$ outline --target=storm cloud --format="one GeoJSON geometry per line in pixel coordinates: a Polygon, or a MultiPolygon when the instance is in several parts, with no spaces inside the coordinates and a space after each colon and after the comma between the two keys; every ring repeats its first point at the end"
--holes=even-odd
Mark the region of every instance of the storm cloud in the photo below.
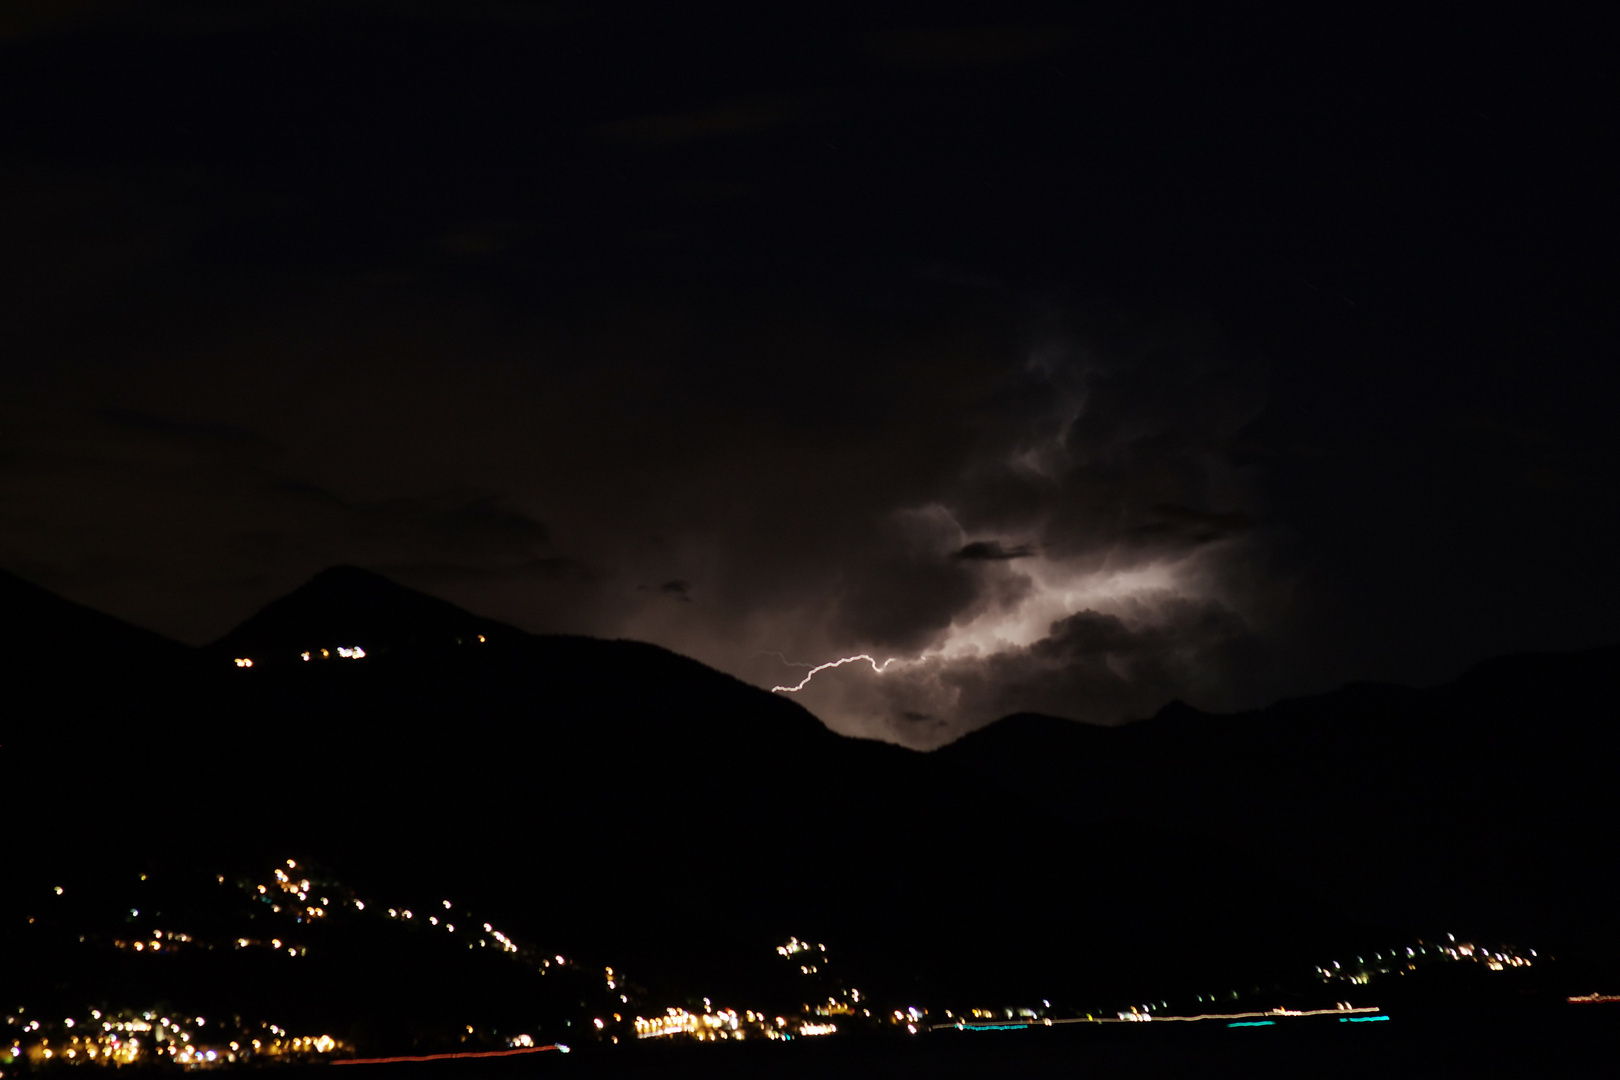
{"type": "MultiPolygon", "coordinates": [[[[1028,299],[911,277],[907,304],[846,304],[841,312],[784,299],[742,313],[710,297],[655,296],[588,310],[504,314],[409,303],[408,296],[281,309],[274,334],[226,335],[154,362],[138,384],[89,358],[12,409],[1,470],[7,565],[155,628],[200,643],[329,563],[358,563],[532,630],[651,639],[767,688],[804,668],[858,652],[896,660],[881,674],[851,666],[818,675],[798,696],[833,728],[849,733],[931,746],[1012,711],[1037,710],[1108,724],[1146,713],[1175,695],[1219,703],[1242,681],[1243,644],[1264,634],[1267,603],[1246,571],[1264,549],[1254,482],[1230,462],[1229,443],[1265,402],[1259,369],[1226,353],[1216,330],[1172,311],[1127,317],[1060,298],[1028,299]]],[[[255,316],[239,313],[221,323],[255,327],[255,316]]]]}
{"type": "Polygon", "coordinates": [[[1234,62],[1216,27],[1163,38],[1153,65],[1096,28],[1019,21],[981,28],[890,13],[852,22],[825,5],[788,18],[657,5],[565,6],[500,3],[145,5],[14,3],[0,19],[10,110],[0,174],[0,565],[79,601],[188,642],[205,643],[331,564],[356,564],[527,629],[653,640],[769,690],[850,655],[875,658],[819,671],[796,697],[837,731],[930,746],[1020,709],[1116,724],[1174,699],[1233,708],[1367,678],[1434,683],[1495,652],[1590,645],[1612,636],[1616,482],[1602,245],[1590,226],[1613,187],[1580,156],[1606,122],[1575,63],[1553,78],[1492,62],[1496,45],[1386,54],[1415,36],[1334,34],[1354,62],[1295,64],[1315,46],[1234,62]],[[1477,224],[1544,185],[1560,198],[1477,224]]]}
{"type": "Polygon", "coordinates": [[[927,498],[879,512],[864,543],[826,576],[823,596],[808,624],[826,629],[806,637],[804,624],[781,628],[772,648],[822,661],[866,653],[880,665],[850,665],[820,673],[797,693],[839,730],[923,744],[944,740],[1013,711],[1040,711],[1104,724],[1148,714],[1174,696],[1223,705],[1241,694],[1270,633],[1283,580],[1256,583],[1254,570],[1268,559],[1269,536],[1255,524],[1260,500],[1252,478],[1232,462],[1228,447],[1264,405],[1264,376],[1256,366],[1225,353],[1217,333],[1170,314],[1136,320],[1047,311],[1023,352],[984,379],[985,395],[972,412],[973,437],[940,462],[927,498]]]}

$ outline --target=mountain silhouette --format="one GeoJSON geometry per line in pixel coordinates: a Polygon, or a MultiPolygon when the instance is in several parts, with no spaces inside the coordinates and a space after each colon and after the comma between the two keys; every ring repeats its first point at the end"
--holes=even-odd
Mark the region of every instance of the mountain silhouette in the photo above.
{"type": "Polygon", "coordinates": [[[64,656],[88,626],[147,679],[136,692],[64,692],[51,716],[5,744],[18,835],[63,837],[23,869],[28,881],[113,874],[161,864],[187,874],[224,862],[272,865],[295,855],[372,891],[426,898],[449,891],[530,938],[608,958],[659,993],[789,997],[773,947],[794,933],[828,943],[848,980],[873,994],[1059,999],[1078,1007],[1273,978],[1348,942],[1451,928],[1577,948],[1608,940],[1600,883],[1617,824],[1603,797],[1612,767],[1615,651],[1499,660],[1432,691],[1365,684],[1248,713],[1216,717],[1176,702],[1151,719],[1109,730],[1042,716],[1013,716],[931,754],[834,735],[798,705],[650,644],[527,634],[354,568],[336,568],[269,606],[213,645],[192,651],[33,592],[3,615],[10,634],[32,616],[35,655],[64,656]],[[113,820],[165,841],[117,848],[88,870],[70,838],[102,835],[113,820]],[[365,657],[301,661],[302,652],[359,645],[365,657]]]}
{"type": "Polygon", "coordinates": [[[80,682],[86,670],[115,671],[123,674],[187,663],[193,654],[189,648],[153,632],[63,598],[4,570],[0,570],[0,651],[5,673],[15,687],[20,683],[33,685],[72,671],[80,682]]]}
{"type": "Polygon", "coordinates": [[[1050,812],[1074,821],[1130,820],[1155,828],[1185,828],[1199,824],[1313,894],[1337,896],[1340,909],[1366,921],[1430,925],[1449,917],[1551,945],[1618,944],[1606,913],[1605,852],[1620,838],[1620,812],[1608,797],[1620,746],[1614,672],[1620,671],[1620,647],[1504,657],[1484,662],[1451,684],[1425,689],[1364,683],[1239,714],[1214,716],[1175,702],[1152,719],[1116,728],[1090,728],[1044,717],[1011,716],[940,750],[938,756],[982,784],[1035,799],[1050,812]]]}
{"type": "Polygon", "coordinates": [[[274,601],[205,649],[215,655],[250,658],[257,664],[295,663],[306,652],[359,646],[371,653],[390,651],[414,651],[480,642],[478,638],[522,634],[515,628],[471,614],[447,602],[396,583],[376,573],[348,565],[324,570],[294,592],[274,601]]]}

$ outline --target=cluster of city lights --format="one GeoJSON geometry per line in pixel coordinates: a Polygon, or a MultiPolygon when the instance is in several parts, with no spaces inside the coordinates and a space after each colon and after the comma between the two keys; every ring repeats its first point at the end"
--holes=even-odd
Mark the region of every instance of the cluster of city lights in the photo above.
{"type": "MultiPolygon", "coordinates": [[[[746,1039],[785,1040],[834,1034],[839,1028],[829,1017],[858,1015],[856,1007],[863,997],[858,989],[840,987],[818,1004],[804,1003],[802,1015],[784,1016],[751,1009],[717,1008],[705,997],[702,1013],[671,1006],[660,1016],[635,1016],[633,1026],[636,1039],[681,1038],[694,1041],[740,1041],[746,1039]]],[[[777,955],[795,961],[802,975],[816,975],[827,961],[827,945],[793,938],[775,948],[777,955]]],[[[858,1014],[868,1019],[872,1018],[871,1008],[862,1008],[858,1014]]],[[[609,988],[613,988],[614,970],[608,968],[609,988]]],[[[896,1013],[903,1023],[908,1019],[907,1013],[896,1013]]],[[[597,1028],[601,1030],[605,1021],[597,1020],[597,1028]]],[[[916,1019],[923,1013],[910,1010],[916,1019]]]]}
{"type": "MultiPolygon", "coordinates": [[[[802,941],[794,935],[784,944],[776,947],[777,954],[797,963],[800,974],[806,976],[818,975],[830,959],[825,944],[802,941]]],[[[836,984],[835,994],[827,998],[825,1002],[812,1005],[806,1002],[804,1010],[817,1016],[853,1016],[862,998],[861,992],[857,989],[836,984]]],[[[870,1016],[870,1010],[863,1010],[864,1015],[870,1016]]]]}
{"type": "MultiPolygon", "coordinates": [[[[115,939],[111,942],[114,948],[124,951],[142,952],[150,954],[171,953],[186,947],[198,944],[190,935],[173,931],[165,931],[154,927],[151,938],[115,939]]],[[[212,948],[203,943],[202,948],[212,948]]]]}
{"type": "Polygon", "coordinates": [[[1316,968],[1315,975],[1323,982],[1343,981],[1353,985],[1367,985],[1374,976],[1405,973],[1432,963],[1465,962],[1477,963],[1492,971],[1530,967],[1537,955],[1532,948],[1526,956],[1506,947],[1494,950],[1466,942],[1457,942],[1455,935],[1448,934],[1446,943],[1418,941],[1414,945],[1397,947],[1388,951],[1375,951],[1370,958],[1358,956],[1351,962],[1332,961],[1316,968]]]}
{"type": "Polygon", "coordinates": [[[14,1032],[8,1046],[0,1048],[10,1058],[39,1066],[48,1063],[113,1066],[165,1062],[190,1068],[211,1068],[258,1060],[317,1061],[353,1049],[327,1034],[293,1036],[283,1027],[265,1022],[249,1028],[236,1021],[209,1023],[204,1016],[188,1017],[146,1012],[89,1010],[88,1017],[68,1017],[46,1021],[26,1016],[26,1009],[19,1009],[17,1014],[4,1018],[14,1032]]]}
{"type": "MultiPolygon", "coordinates": [[[[536,950],[521,946],[507,934],[486,921],[480,922],[464,910],[458,930],[453,902],[446,899],[422,917],[411,907],[369,904],[335,881],[313,882],[301,873],[297,878],[288,872],[299,870],[297,860],[287,859],[285,870],[279,867],[272,871],[273,880],[268,883],[247,882],[243,885],[254,898],[270,905],[272,912],[290,914],[300,923],[326,921],[334,910],[345,908],[362,913],[369,911],[381,917],[455,935],[464,941],[468,949],[490,947],[530,964],[543,974],[553,967],[573,967],[572,963],[560,954],[541,954],[536,950]]],[[[610,989],[617,989],[610,967],[607,981],[610,989]]],[[[620,994],[622,1004],[630,1002],[627,994],[620,994]]],[[[239,945],[250,944],[240,938],[239,945]]]]}
{"type": "MultiPolygon", "coordinates": [[[[329,659],[335,657],[343,659],[360,659],[368,655],[365,649],[359,645],[316,648],[300,652],[299,656],[302,661],[307,662],[329,659]]],[[[253,659],[246,657],[237,657],[232,660],[237,668],[250,668],[254,666],[253,659]]],[[[488,643],[488,637],[483,634],[471,635],[479,643],[488,643]]],[[[468,639],[457,637],[453,639],[457,645],[466,644],[468,639]]]]}
{"type": "MultiPolygon", "coordinates": [[[[1241,1008],[1237,990],[1197,996],[1198,1008],[1172,1012],[1167,1001],[1144,1002],[1085,1016],[1052,1008],[1051,1002],[930,1014],[926,1007],[878,1008],[828,975],[829,947],[794,936],[774,948],[778,957],[797,968],[810,1001],[791,1015],[717,1006],[704,997],[701,1010],[669,1006],[658,1016],[633,1015],[630,983],[612,966],[594,969],[618,1002],[586,1025],[601,1042],[667,1039],[689,1042],[769,1041],[832,1035],[854,1027],[900,1029],[912,1035],[941,1030],[1002,1031],[1080,1023],[1223,1022],[1229,1027],[1268,1027],[1303,1017],[1334,1017],[1346,1024],[1389,1020],[1378,1008],[1341,1000],[1326,1008],[1241,1008]]],[[[326,1034],[293,1035],[275,1024],[243,1025],[241,1018],[209,1024],[202,1018],[129,1011],[47,1021],[18,1009],[0,1032],[0,1063],[120,1065],[161,1062],[195,1069],[269,1060],[316,1062],[407,1059],[354,1059],[354,1048],[326,1034]]],[[[443,933],[470,950],[492,948],[544,974],[552,968],[583,969],[560,954],[542,954],[446,899],[416,908],[363,900],[345,886],[289,859],[261,879],[240,878],[235,883],[253,903],[304,926],[358,919],[388,920],[410,925],[416,934],[443,933]]],[[[1314,967],[1320,984],[1359,987],[1380,976],[1403,975],[1427,964],[1473,963],[1492,971],[1532,966],[1537,952],[1485,947],[1445,934],[1445,941],[1423,941],[1314,967]]],[[[295,957],[307,955],[307,946],[275,937],[207,941],[173,929],[154,928],[151,932],[110,941],[114,948],[156,956],[188,949],[266,948],[295,957]]],[[[429,1057],[498,1056],[567,1048],[538,1041],[534,1035],[504,1033],[496,1048],[429,1057]]],[[[1591,994],[1569,997],[1571,1003],[1615,1002],[1620,995],[1591,994]]],[[[1349,996],[1356,992],[1336,989],[1333,996],[1349,996]]]]}
{"type": "Polygon", "coordinates": [[[367,654],[363,648],[357,645],[350,647],[337,647],[333,649],[322,648],[303,652],[299,655],[302,661],[308,662],[313,660],[328,659],[335,655],[340,658],[351,659],[364,658],[367,654]]]}
{"type": "Polygon", "coordinates": [[[819,970],[819,964],[825,962],[826,945],[822,944],[815,944],[800,941],[792,936],[787,944],[777,947],[777,952],[780,956],[792,957],[802,952],[813,954],[798,966],[802,974],[816,974],[819,970]]]}
{"type": "MultiPolygon", "coordinates": [[[[153,1012],[90,1013],[91,1020],[71,1017],[56,1021],[37,1019],[22,1008],[4,1020],[15,1030],[9,1039],[0,1028],[0,1065],[35,1063],[117,1065],[163,1061],[191,1068],[206,1068],[266,1059],[325,1061],[352,1059],[353,1047],[325,1034],[295,1035],[274,1023],[243,1027],[240,1022],[204,1025],[204,1017],[181,1017],[153,1012]]],[[[493,948],[544,973],[553,968],[578,967],[562,954],[541,955],[488,922],[481,922],[446,899],[424,913],[408,907],[369,903],[338,882],[317,875],[290,858],[259,880],[239,879],[235,884],[256,904],[262,904],[275,914],[312,927],[347,912],[397,921],[464,940],[468,949],[493,948]]],[[[267,948],[296,957],[308,955],[308,946],[280,938],[234,937],[213,942],[180,931],[157,928],[148,936],[122,937],[109,942],[117,950],[153,955],[188,949],[202,950],[267,948]]],[[[507,1053],[565,1048],[559,1045],[540,1045],[528,1034],[506,1037],[507,1053]]],[[[618,991],[621,1004],[630,1004],[629,983],[611,967],[605,969],[607,989],[618,991]]],[[[139,918],[140,909],[129,908],[129,919],[139,918]]],[[[223,886],[227,878],[220,873],[215,880],[223,886]]],[[[56,896],[65,894],[62,886],[53,887],[56,896]]]]}
{"type": "MultiPolygon", "coordinates": [[[[303,651],[299,654],[301,661],[308,662],[327,659],[334,657],[345,659],[359,659],[369,655],[361,645],[346,646],[324,647],[303,651]]],[[[235,658],[235,665],[239,667],[253,667],[253,661],[248,658],[235,658]]],[[[484,634],[473,635],[478,643],[487,643],[488,639],[484,634]]],[[[464,643],[464,639],[459,637],[454,639],[457,645],[464,643]]]]}
{"type": "MultiPolygon", "coordinates": [[[[797,1017],[774,1016],[752,1010],[739,1011],[732,1008],[714,1008],[706,998],[704,1010],[698,1013],[675,1007],[668,1008],[663,1016],[633,1018],[636,1039],[679,1037],[701,1042],[742,1041],[748,1038],[770,1040],[788,1040],[801,1036],[809,1037],[836,1033],[836,1024],[807,1021],[797,1017]]],[[[604,1022],[597,1020],[598,1029],[604,1022]]]]}

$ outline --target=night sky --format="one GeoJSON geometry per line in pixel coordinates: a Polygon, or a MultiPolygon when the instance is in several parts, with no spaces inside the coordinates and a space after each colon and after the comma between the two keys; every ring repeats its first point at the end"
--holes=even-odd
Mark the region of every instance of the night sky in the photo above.
{"type": "Polygon", "coordinates": [[[1613,643],[1620,477],[1614,425],[1616,94],[1604,29],[1508,8],[1371,16],[1366,5],[1143,7],[508,2],[150,3],[12,1],[0,21],[0,565],[73,599],[195,645],[209,641],[327,565],[354,563],[524,629],[652,640],[768,689],[848,654],[897,659],[879,677],[864,662],[821,673],[799,697],[834,729],[927,746],[1020,709],[1106,723],[1148,715],[1173,697],[1224,710],[1367,678],[1436,683],[1493,654],[1613,643]]]}

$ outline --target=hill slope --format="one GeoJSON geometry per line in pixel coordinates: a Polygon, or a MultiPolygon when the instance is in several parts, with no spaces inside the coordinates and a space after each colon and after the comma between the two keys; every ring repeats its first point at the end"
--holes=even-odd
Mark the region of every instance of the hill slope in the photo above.
{"type": "Polygon", "coordinates": [[[1471,919],[1531,937],[1596,927],[1597,907],[1568,922],[1595,871],[1578,856],[1615,836],[1597,800],[1613,736],[1597,720],[1614,654],[1501,661],[1439,691],[1363,686],[1242,715],[1215,718],[1178,705],[1126,729],[1097,729],[1043,717],[1012,717],[931,755],[835,736],[797,705],[661,649],[638,643],[527,635],[358,570],[329,571],[204,650],[132,643],[152,677],[138,687],[79,699],[6,752],[19,835],[61,837],[25,870],[36,887],[53,875],[97,895],[99,877],[161,866],[176,873],[297,858],[371,891],[431,899],[450,892],[531,939],[614,959],[659,993],[788,994],[773,947],[795,933],[831,943],[847,983],[892,994],[1058,999],[1083,1007],[1248,979],[1259,981],[1384,924],[1443,930],[1433,920],[1471,919]],[[1562,841],[1545,830],[1573,813],[1586,822],[1562,841]],[[364,658],[297,656],[361,644],[364,658]]]}

